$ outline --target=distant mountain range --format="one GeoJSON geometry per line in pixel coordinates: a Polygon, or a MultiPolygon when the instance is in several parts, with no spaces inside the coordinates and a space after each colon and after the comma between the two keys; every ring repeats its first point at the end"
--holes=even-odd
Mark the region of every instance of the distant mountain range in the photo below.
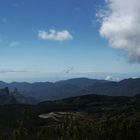
{"type": "Polygon", "coordinates": [[[97,83],[88,88],[87,91],[83,91],[84,93],[89,94],[99,94],[103,95],[116,96],[135,96],[135,95],[140,93],[140,78],[135,79],[129,78],[131,79],[126,79],[119,82],[111,82],[101,83],[97,83]]]}
{"type": "Polygon", "coordinates": [[[83,78],[74,78],[76,79],[72,79],[61,81],[59,81],[54,83],[48,82],[40,82],[32,83],[22,82],[18,82],[6,83],[1,81],[0,84],[0,88],[3,88],[8,87],[15,97],[23,101],[23,102],[28,100],[29,102],[31,101],[35,102],[37,98],[38,101],[52,100],[54,100],[71,97],[84,95],[91,94],[103,95],[118,96],[133,96],[140,93],[140,78],[134,79],[126,79],[119,82],[117,82],[102,80],[91,79],[83,78]],[[18,90],[18,94],[14,92],[16,87],[18,90]]]}
{"type": "Polygon", "coordinates": [[[56,83],[46,82],[39,82],[33,83],[21,82],[17,82],[7,83],[0,81],[0,88],[4,88],[7,87],[11,90],[9,91],[14,91],[16,87],[18,89],[19,93],[26,97],[32,97],[36,99],[41,101],[46,100],[53,100],[65,98],[75,96],[81,95],[80,91],[86,89],[91,86],[97,83],[105,83],[108,81],[102,80],[97,80],[85,78],[78,78],[74,79],[71,79],[62,81],[54,82],[56,83]]]}

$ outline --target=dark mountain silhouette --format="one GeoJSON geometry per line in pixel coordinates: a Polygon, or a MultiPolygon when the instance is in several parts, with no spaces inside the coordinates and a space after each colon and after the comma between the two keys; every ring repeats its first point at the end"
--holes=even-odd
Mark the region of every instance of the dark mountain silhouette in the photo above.
{"type": "Polygon", "coordinates": [[[26,97],[21,94],[16,87],[15,90],[11,93],[20,104],[31,104],[31,105],[39,103],[38,102],[38,101],[32,97],[26,97]]]}
{"type": "MultiPolygon", "coordinates": [[[[107,81],[103,80],[99,80],[84,78],[74,78],[76,79],[72,79],[60,81],[54,83],[48,82],[38,82],[34,83],[20,82],[14,82],[10,83],[0,82],[0,88],[9,87],[10,91],[12,91],[13,92],[15,88],[17,88],[21,98],[21,93],[22,95],[22,96],[29,97],[31,100],[31,97],[41,101],[50,100],[54,100],[71,97],[84,95],[91,94],[103,95],[118,96],[133,96],[139,93],[140,93],[140,78],[134,79],[126,79],[119,82],[107,81]]],[[[15,93],[14,96],[19,98],[19,94],[17,97],[15,93]]],[[[23,100],[26,98],[22,99],[23,100]]]]}
{"type": "Polygon", "coordinates": [[[20,93],[26,97],[32,97],[41,100],[54,100],[68,97],[81,95],[80,91],[87,88],[96,83],[105,83],[108,81],[102,80],[97,80],[85,78],[77,78],[73,79],[67,80],[56,82],[57,83],[45,82],[28,83],[26,82],[14,82],[10,83],[0,82],[0,88],[9,87],[10,90],[13,91],[16,87],[20,93]]]}
{"type": "MultiPolygon", "coordinates": [[[[0,123],[1,129],[0,133],[1,139],[12,140],[18,139],[19,140],[33,140],[36,138],[40,140],[50,139],[53,140],[60,138],[61,139],[74,139],[78,140],[83,139],[94,140],[92,139],[99,140],[139,140],[140,132],[140,96],[139,94],[135,96],[131,97],[99,95],[95,95],[87,95],[68,98],[59,100],[42,102],[36,105],[25,105],[21,104],[15,105],[0,105],[0,123]]],[[[2,90],[3,94],[7,94],[6,90],[2,90]]]]}
{"type": "Polygon", "coordinates": [[[111,82],[101,83],[97,83],[92,86],[86,90],[84,91],[83,92],[87,94],[95,94],[93,93],[98,94],[104,95],[117,96],[133,96],[140,93],[140,78],[135,79],[129,78],[131,79],[126,79],[119,82],[111,82]]]}
{"type": "Polygon", "coordinates": [[[17,104],[18,103],[12,94],[11,95],[7,86],[6,88],[2,89],[0,89],[0,105],[13,104],[17,104]]]}

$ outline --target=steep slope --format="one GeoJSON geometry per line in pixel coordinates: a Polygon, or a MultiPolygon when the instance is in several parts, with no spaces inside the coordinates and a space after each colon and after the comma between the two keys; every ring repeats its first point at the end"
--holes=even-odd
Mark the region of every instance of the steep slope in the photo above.
{"type": "Polygon", "coordinates": [[[0,105],[11,104],[17,104],[18,103],[14,97],[14,96],[9,93],[9,89],[7,88],[3,88],[5,89],[0,89],[0,105]]]}
{"type": "Polygon", "coordinates": [[[21,94],[16,87],[15,90],[11,93],[18,102],[20,104],[28,104],[33,105],[38,103],[39,101],[35,99],[32,97],[26,97],[21,94]]]}

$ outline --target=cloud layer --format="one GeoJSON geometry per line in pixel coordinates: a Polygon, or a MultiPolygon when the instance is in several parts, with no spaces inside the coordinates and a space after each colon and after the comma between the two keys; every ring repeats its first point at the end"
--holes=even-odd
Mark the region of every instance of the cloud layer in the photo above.
{"type": "Polygon", "coordinates": [[[107,8],[107,10],[101,10],[101,11],[98,15],[101,19],[101,23],[100,34],[101,36],[107,38],[111,47],[123,50],[128,58],[130,62],[136,62],[140,63],[140,23],[140,0],[106,0],[107,8]]]}
{"type": "Polygon", "coordinates": [[[29,71],[23,70],[19,70],[7,69],[0,69],[0,74],[3,73],[1,74],[10,73],[24,73],[29,71]]]}
{"type": "Polygon", "coordinates": [[[58,41],[62,42],[63,41],[67,41],[73,39],[73,38],[69,31],[65,30],[61,31],[57,31],[53,29],[48,30],[50,31],[39,31],[38,33],[38,37],[43,40],[58,41]]]}

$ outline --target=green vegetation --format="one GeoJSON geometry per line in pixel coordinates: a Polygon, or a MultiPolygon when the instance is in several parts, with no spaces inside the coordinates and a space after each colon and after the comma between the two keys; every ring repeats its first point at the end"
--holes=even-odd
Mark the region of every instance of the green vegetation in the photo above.
{"type": "Polygon", "coordinates": [[[44,102],[37,105],[6,105],[0,106],[0,140],[140,140],[140,100],[139,95],[132,97],[115,97],[103,96],[91,95],[87,95],[83,96],[76,97],[50,102],[44,102]],[[38,117],[42,114],[50,116],[46,118],[38,117]]]}

